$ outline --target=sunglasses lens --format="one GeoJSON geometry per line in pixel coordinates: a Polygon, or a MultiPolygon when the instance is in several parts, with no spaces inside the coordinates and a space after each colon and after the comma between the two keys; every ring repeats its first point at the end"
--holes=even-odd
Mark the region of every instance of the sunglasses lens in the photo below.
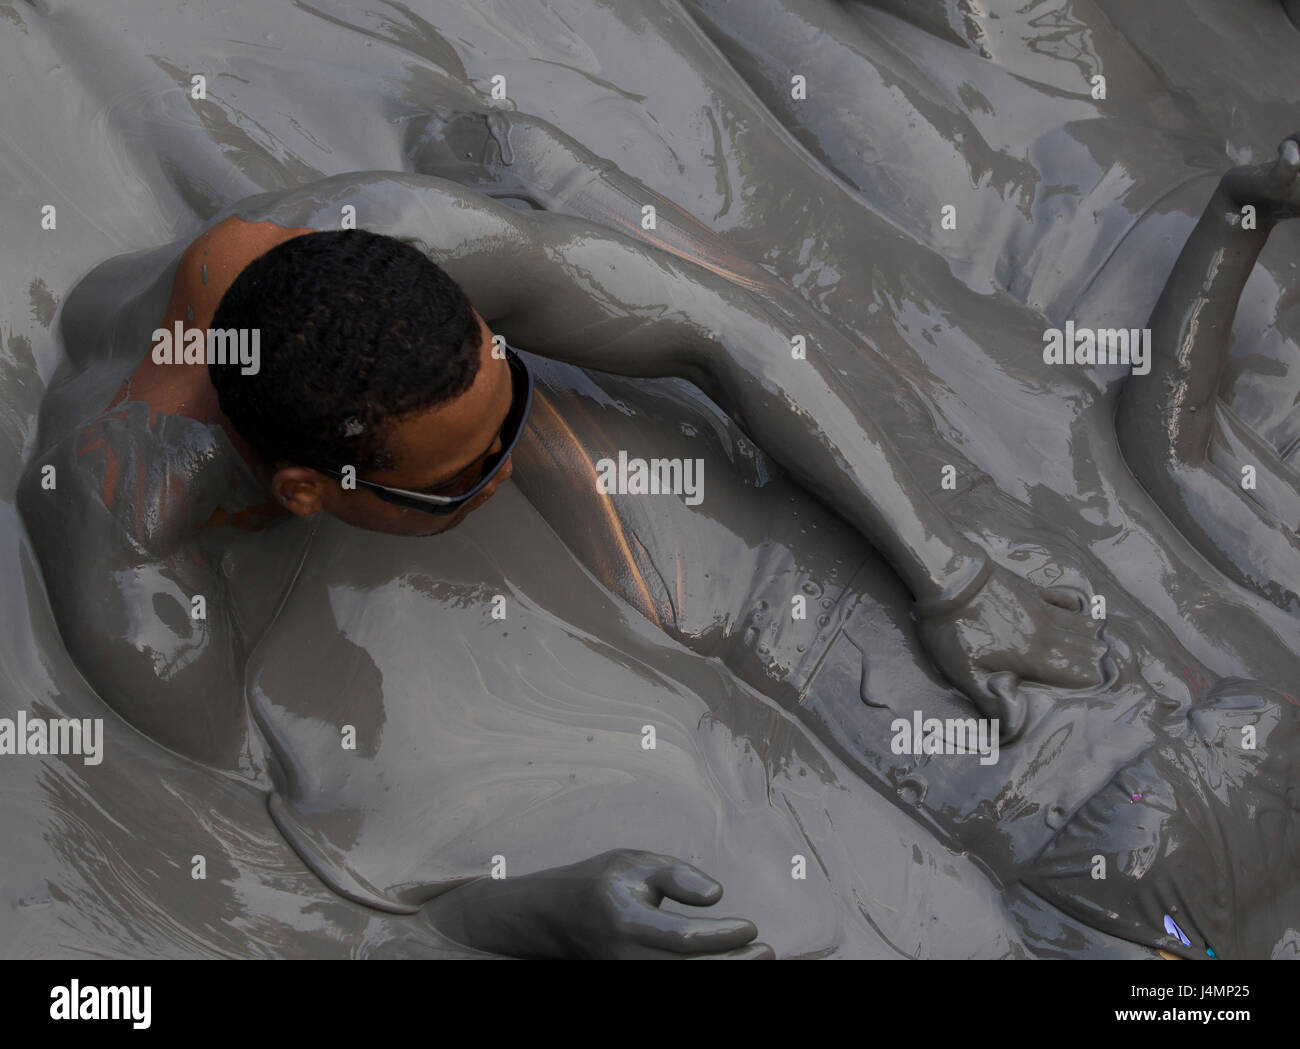
{"type": "MultiPolygon", "coordinates": [[[[433,498],[417,492],[393,489],[367,481],[359,482],[385,502],[410,510],[418,510],[444,517],[457,511],[477,495],[497,473],[518,443],[533,404],[533,374],[520,356],[507,346],[506,362],[510,367],[512,396],[510,408],[500,430],[501,450],[487,456],[477,477],[470,480],[454,482],[454,487],[438,496],[451,502],[434,502],[433,498]]],[[[325,471],[334,477],[342,477],[337,471],[325,471]]]]}
{"type": "Polygon", "coordinates": [[[487,457],[477,478],[459,483],[455,487],[464,491],[449,491],[442,497],[454,500],[450,502],[433,502],[427,497],[421,498],[420,493],[410,493],[369,485],[378,497],[393,505],[443,516],[451,515],[457,512],[489,483],[507,459],[521,436],[531,407],[533,391],[533,377],[525,363],[512,349],[507,348],[507,362],[510,368],[513,394],[512,403],[499,435],[502,445],[501,450],[487,457]]]}

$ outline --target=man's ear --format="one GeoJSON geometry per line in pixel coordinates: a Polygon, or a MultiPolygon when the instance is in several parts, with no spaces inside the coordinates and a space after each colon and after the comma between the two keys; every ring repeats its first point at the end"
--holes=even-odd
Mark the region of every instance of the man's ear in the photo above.
{"type": "Polygon", "coordinates": [[[280,460],[271,481],[271,489],[274,500],[290,512],[300,516],[310,516],[324,510],[326,503],[326,486],[335,483],[328,478],[313,469],[288,464],[280,460]]]}

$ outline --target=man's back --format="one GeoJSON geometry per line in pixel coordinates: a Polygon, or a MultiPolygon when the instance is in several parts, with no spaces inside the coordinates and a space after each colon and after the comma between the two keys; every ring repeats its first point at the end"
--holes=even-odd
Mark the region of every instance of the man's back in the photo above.
{"type": "MultiPolygon", "coordinates": [[[[266,505],[266,483],[246,442],[221,418],[205,365],[157,364],[147,344],[139,347],[141,362],[105,410],[75,432],[59,436],[32,458],[19,491],[19,505],[38,554],[60,631],[71,653],[106,702],[136,727],[166,746],[225,768],[248,762],[241,682],[243,650],[250,639],[235,629],[222,559],[232,525],[256,527],[280,511],[266,505]]],[[[297,232],[232,219],[205,233],[182,255],[161,329],[176,323],[206,329],[224,290],[248,261],[297,232]]],[[[66,307],[75,312],[78,294],[100,301],[113,298],[111,286],[119,273],[88,277],[66,307]]],[[[262,618],[246,609],[246,626],[262,618]]],[[[99,319],[106,329],[115,323],[111,316],[99,319]]]]}

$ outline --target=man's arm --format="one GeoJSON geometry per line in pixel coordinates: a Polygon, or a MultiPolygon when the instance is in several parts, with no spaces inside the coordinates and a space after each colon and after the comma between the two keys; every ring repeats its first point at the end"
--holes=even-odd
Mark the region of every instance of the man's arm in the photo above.
{"type": "MultiPolygon", "coordinates": [[[[679,376],[699,386],[807,489],[842,513],[889,559],[918,599],[935,597],[973,578],[983,561],[982,554],[938,513],[874,421],[870,402],[828,363],[856,352],[846,345],[841,353],[831,352],[826,340],[846,341],[806,314],[799,318],[709,270],[566,216],[541,212],[522,216],[530,244],[541,245],[536,266],[528,267],[527,292],[489,322],[505,338],[542,355],[598,370],[643,377],[679,376]],[[802,333],[813,349],[804,360],[791,357],[791,338],[802,333]]],[[[456,259],[444,264],[459,281],[456,259]]]]}
{"type": "Polygon", "coordinates": [[[1122,387],[1116,417],[1117,436],[1131,470],[1169,518],[1221,571],[1286,609],[1300,613],[1296,495],[1286,467],[1216,407],[1240,296],[1275,224],[1300,215],[1300,135],[1283,141],[1276,164],[1234,169],[1224,177],[1180,255],[1152,314],[1152,360],[1149,374],[1129,376],[1122,387]],[[1211,436],[1218,432],[1223,456],[1257,464],[1258,486],[1252,499],[1241,486],[1241,478],[1228,475],[1213,459],[1211,436]],[[1247,205],[1254,209],[1253,223],[1245,220],[1247,205]]]}
{"type": "MultiPolygon", "coordinates": [[[[777,296],[762,298],[713,272],[564,216],[538,213],[518,217],[533,228],[530,245],[543,244],[544,258],[524,272],[523,293],[490,322],[495,330],[528,349],[582,366],[627,375],[683,377],[697,384],[800,484],[856,527],[893,566],[916,598],[921,640],[941,671],[989,717],[998,719],[1006,742],[1023,728],[1028,711],[1018,685],[1025,680],[1068,689],[1099,687],[1105,650],[1090,622],[1080,615],[1083,595],[1062,589],[1042,590],[990,562],[979,548],[956,531],[932,502],[876,422],[894,388],[876,385],[862,372],[835,369],[861,360],[865,350],[777,296]],[[814,351],[801,359],[791,355],[791,337],[803,333],[814,351]]],[[[440,260],[467,289],[456,260],[440,260]]]]}
{"type": "MultiPolygon", "coordinates": [[[[39,560],[55,618],[70,655],[98,695],[124,719],[157,742],[188,757],[222,768],[238,767],[246,759],[247,745],[239,641],[227,615],[224,582],[187,540],[198,522],[185,513],[185,494],[217,466],[210,432],[193,420],[158,414],[148,423],[149,406],[137,401],[111,411],[33,460],[19,487],[18,505],[39,560]]],[[[198,515],[211,511],[199,501],[188,505],[198,515]]]]}
{"type": "Polygon", "coordinates": [[[1205,460],[1216,400],[1229,352],[1232,326],[1243,289],[1276,223],[1300,211],[1300,138],[1283,141],[1275,165],[1235,169],[1225,175],[1176,262],[1151,317],[1153,363],[1148,375],[1130,377],[1123,386],[1116,420],[1121,442],[1141,479],[1159,484],[1162,472],[1181,466],[1200,466],[1205,460]],[[1247,205],[1255,209],[1253,224],[1243,221],[1247,205]]]}

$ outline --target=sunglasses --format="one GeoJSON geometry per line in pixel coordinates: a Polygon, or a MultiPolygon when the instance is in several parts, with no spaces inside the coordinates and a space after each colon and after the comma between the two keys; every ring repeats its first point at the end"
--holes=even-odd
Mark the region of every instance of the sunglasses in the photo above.
{"type": "MultiPolygon", "coordinates": [[[[373,492],[377,497],[390,504],[442,516],[452,515],[481,492],[497,473],[511,453],[522,433],[532,405],[534,382],[532,373],[513,347],[506,345],[505,352],[512,383],[512,404],[499,434],[503,449],[485,458],[480,477],[467,491],[453,495],[438,495],[386,486],[359,478],[353,478],[356,485],[373,492]]],[[[327,468],[318,468],[320,472],[340,480],[344,477],[341,471],[327,468]]]]}

